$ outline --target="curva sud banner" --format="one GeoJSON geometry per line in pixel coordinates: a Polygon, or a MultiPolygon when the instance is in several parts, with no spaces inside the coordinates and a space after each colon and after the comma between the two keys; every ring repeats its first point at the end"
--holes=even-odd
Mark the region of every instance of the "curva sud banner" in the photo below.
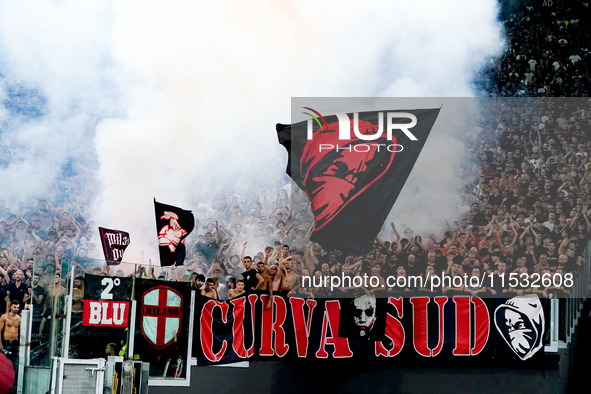
{"type": "Polygon", "coordinates": [[[339,300],[290,298],[279,295],[273,296],[273,308],[265,309],[268,298],[267,294],[250,294],[228,301],[219,301],[196,295],[193,355],[200,365],[222,364],[248,360],[281,359],[354,359],[406,361],[422,359],[443,360],[489,360],[495,358],[505,361],[528,362],[541,359],[543,343],[547,325],[544,310],[545,301],[536,297],[520,296],[509,299],[483,299],[467,296],[370,299],[366,297],[339,300]]]}

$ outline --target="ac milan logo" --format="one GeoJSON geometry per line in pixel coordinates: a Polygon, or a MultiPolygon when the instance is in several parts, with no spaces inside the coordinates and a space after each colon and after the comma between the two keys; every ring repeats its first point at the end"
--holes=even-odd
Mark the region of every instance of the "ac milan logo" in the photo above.
{"type": "Polygon", "coordinates": [[[174,340],[181,327],[182,307],[183,298],[178,291],[166,286],[158,286],[144,293],[142,297],[141,326],[142,332],[145,338],[155,347],[159,349],[166,347],[174,340]]]}
{"type": "Polygon", "coordinates": [[[545,324],[544,315],[541,303],[536,295],[514,297],[498,307],[495,312],[495,324],[498,330],[509,346],[521,360],[525,360],[531,357],[543,346],[542,339],[545,324]]]}

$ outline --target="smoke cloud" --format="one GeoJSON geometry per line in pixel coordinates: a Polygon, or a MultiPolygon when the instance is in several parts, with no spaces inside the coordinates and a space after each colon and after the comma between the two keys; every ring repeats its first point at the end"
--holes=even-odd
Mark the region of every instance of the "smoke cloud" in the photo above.
{"type": "MultiPolygon", "coordinates": [[[[323,96],[442,97],[473,96],[472,82],[485,63],[502,49],[503,43],[495,1],[372,1],[363,5],[350,1],[311,2],[258,1],[193,2],[117,1],[108,3],[85,1],[53,1],[6,3],[0,4],[0,50],[2,54],[0,98],[12,95],[11,84],[39,99],[35,116],[0,106],[1,142],[22,152],[23,158],[0,171],[0,182],[10,185],[6,201],[36,196],[55,189],[51,181],[59,167],[70,159],[84,181],[83,197],[91,204],[96,225],[130,231],[131,241],[125,260],[137,261],[140,249],[157,260],[155,225],[152,199],[194,210],[216,190],[247,190],[253,186],[273,189],[288,181],[284,173],[287,156],[275,137],[275,123],[290,123],[290,97],[323,96]]],[[[438,140],[429,141],[393,213],[398,222],[412,224],[412,218],[396,213],[414,209],[411,193],[432,194],[442,189],[441,179],[452,178],[460,157],[442,166],[437,160],[444,151],[462,155],[461,135],[449,130],[433,131],[438,140]]],[[[454,205],[455,195],[439,195],[441,210],[454,205]]]]}

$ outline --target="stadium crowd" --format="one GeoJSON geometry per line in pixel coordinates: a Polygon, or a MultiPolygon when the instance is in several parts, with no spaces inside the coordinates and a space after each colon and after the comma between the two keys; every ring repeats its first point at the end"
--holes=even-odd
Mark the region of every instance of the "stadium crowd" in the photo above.
{"type": "Polygon", "coordinates": [[[589,1],[570,1],[518,2],[514,7],[503,1],[499,18],[507,38],[507,48],[504,54],[498,58],[492,60],[484,77],[479,83],[484,95],[496,97],[589,97],[590,32],[589,28],[590,18],[589,1]]]}
{"type": "MultiPolygon", "coordinates": [[[[107,272],[92,262],[100,253],[97,232],[72,164],[57,170],[55,195],[20,203],[17,208],[2,207],[0,222],[0,298],[6,306],[0,307],[0,346],[8,348],[18,340],[19,311],[29,304],[40,321],[39,334],[46,330],[43,321],[51,316],[55,296],[68,293],[65,277],[59,269],[64,262],[75,262],[79,268],[75,275],[74,306],[81,308],[85,274],[128,275],[165,280],[190,281],[203,296],[228,300],[253,289],[307,297],[326,297],[427,293],[490,295],[537,293],[543,298],[570,292],[563,279],[546,286],[509,286],[509,281],[483,281],[479,286],[443,287],[432,291],[426,284],[420,288],[387,286],[387,277],[422,276],[428,283],[434,275],[468,275],[488,278],[513,273],[532,278],[536,275],[576,275],[584,262],[584,253],[591,229],[591,142],[588,131],[591,125],[589,100],[571,101],[552,97],[587,97],[589,92],[589,15],[587,2],[556,2],[555,8],[507,7],[502,13],[509,46],[505,54],[489,64],[482,88],[493,100],[479,120],[480,127],[466,131],[466,153],[472,166],[459,175],[465,185],[458,196],[455,216],[446,223],[446,232],[417,234],[410,228],[399,228],[388,222],[370,253],[363,255],[347,255],[338,250],[327,250],[308,240],[313,219],[305,195],[292,189],[284,175],[272,191],[254,181],[251,189],[215,190],[195,209],[196,228],[186,241],[187,258],[182,267],[162,268],[149,264],[138,264],[132,273],[113,267],[107,272]],[[301,277],[324,277],[334,275],[378,277],[376,286],[329,288],[304,285],[301,277]],[[512,100],[508,97],[546,97],[538,100],[512,100]]],[[[1,147],[4,166],[13,159],[10,147],[1,147]]]]}

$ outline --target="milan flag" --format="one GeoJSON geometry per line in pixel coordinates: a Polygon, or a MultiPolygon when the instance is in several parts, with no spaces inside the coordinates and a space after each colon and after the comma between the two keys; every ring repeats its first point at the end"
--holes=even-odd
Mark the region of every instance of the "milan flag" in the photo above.
{"type": "Polygon", "coordinates": [[[185,259],[185,246],[184,239],[190,234],[194,227],[194,217],[192,212],[173,206],[160,203],[154,200],[156,221],[157,226],[161,266],[182,265],[185,259]]]}
{"type": "Polygon", "coordinates": [[[150,362],[150,376],[167,377],[185,377],[188,355],[189,324],[191,309],[191,283],[181,282],[160,281],[136,278],[135,283],[135,298],[137,302],[138,312],[136,316],[135,353],[139,355],[141,360],[150,362]]]}
{"type": "Polygon", "coordinates": [[[405,183],[423,147],[439,113],[439,109],[405,110],[343,114],[323,117],[318,111],[307,108],[318,116],[315,123],[311,120],[289,125],[277,124],[278,140],[288,150],[289,160],[286,172],[305,194],[311,203],[311,208],[314,215],[314,225],[311,240],[320,243],[324,249],[339,249],[345,252],[360,254],[369,250],[405,183]],[[340,130],[340,125],[348,129],[340,130]]]}
{"type": "Polygon", "coordinates": [[[108,265],[115,265],[121,262],[125,250],[130,242],[129,233],[122,231],[103,228],[99,226],[99,230],[101,237],[101,241],[106,261],[108,265]]]}

